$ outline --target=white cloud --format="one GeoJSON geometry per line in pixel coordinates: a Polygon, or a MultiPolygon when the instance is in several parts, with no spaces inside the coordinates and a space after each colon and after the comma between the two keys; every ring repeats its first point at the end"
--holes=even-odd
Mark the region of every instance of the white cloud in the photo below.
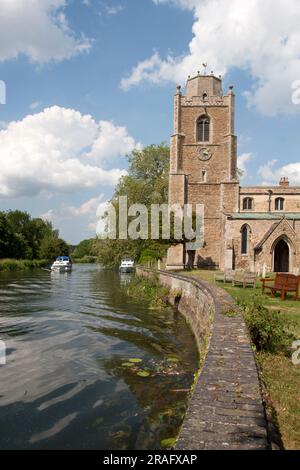
{"type": "Polygon", "coordinates": [[[242,179],[243,178],[248,175],[247,174],[246,164],[252,159],[252,153],[245,153],[241,155],[240,155],[237,160],[237,165],[238,169],[242,171],[243,173],[242,179]]]}
{"type": "Polygon", "coordinates": [[[84,188],[92,188],[101,185],[114,186],[125,171],[117,168],[107,169],[103,168],[103,161],[121,156],[139,146],[128,134],[124,127],[119,127],[110,122],[101,121],[97,122],[89,115],[83,115],[76,110],[54,106],[39,113],[25,117],[22,121],[8,123],[6,129],[0,131],[0,163],[1,167],[0,178],[0,196],[13,197],[18,197],[26,195],[33,196],[41,193],[74,192],[84,188]]]}
{"type": "Polygon", "coordinates": [[[143,61],[138,64],[133,70],[130,76],[122,79],[120,84],[122,89],[126,91],[133,86],[138,85],[142,81],[151,81],[152,83],[159,84],[163,80],[168,80],[172,81],[173,80],[171,68],[175,65],[171,58],[167,58],[167,63],[164,63],[157,52],[154,52],[150,58],[143,61]]]}
{"type": "Polygon", "coordinates": [[[108,15],[113,15],[113,16],[118,14],[119,13],[124,10],[124,6],[120,5],[116,5],[114,6],[106,6],[106,11],[108,15]]]}
{"type": "Polygon", "coordinates": [[[42,105],[42,102],[40,101],[36,101],[34,102],[29,105],[29,109],[31,110],[35,110],[42,105]]]}
{"type": "Polygon", "coordinates": [[[250,104],[256,106],[259,111],[264,114],[273,115],[280,113],[296,113],[300,111],[300,107],[292,103],[292,83],[300,78],[300,58],[299,54],[300,40],[300,0],[230,0],[161,0],[153,0],[156,4],[169,3],[193,10],[194,14],[193,33],[193,38],[189,45],[189,50],[187,54],[179,57],[170,56],[163,59],[156,53],[149,58],[137,64],[130,75],[122,80],[121,87],[126,90],[144,80],[159,83],[166,81],[181,82],[185,80],[187,76],[195,74],[202,62],[207,62],[210,70],[214,70],[216,74],[223,75],[233,69],[238,68],[248,72],[253,80],[253,88],[247,91],[246,95],[250,104]]]}
{"type": "Polygon", "coordinates": [[[0,62],[6,60],[15,58],[22,54],[26,55],[33,63],[43,63],[53,60],[60,61],[81,53],[90,51],[91,45],[91,41],[83,36],[77,38],[75,33],[71,30],[64,12],[68,0],[0,0],[0,62]]]}
{"type": "Polygon", "coordinates": [[[106,221],[102,218],[107,210],[109,201],[104,199],[104,195],[101,194],[97,197],[91,198],[78,206],[66,206],[65,204],[61,204],[57,209],[50,209],[45,213],[39,216],[43,219],[51,222],[60,225],[67,220],[78,224],[78,220],[81,220],[80,225],[85,226],[87,230],[99,235],[103,234],[105,230],[106,221]]]}
{"type": "Polygon", "coordinates": [[[97,212],[99,207],[99,205],[105,204],[106,206],[107,202],[103,202],[103,199],[104,195],[102,193],[99,197],[95,197],[90,199],[82,204],[78,207],[74,206],[70,206],[62,209],[64,214],[68,213],[75,216],[92,216],[96,217],[97,212]]]}
{"type": "Polygon", "coordinates": [[[110,160],[115,157],[128,154],[135,147],[141,148],[141,144],[136,144],[134,140],[128,133],[126,127],[116,127],[112,122],[106,121],[100,121],[99,126],[100,131],[98,137],[94,140],[91,152],[87,155],[92,158],[100,159],[104,161],[110,160]]]}
{"type": "Polygon", "coordinates": [[[198,3],[197,0],[153,0],[153,1],[155,4],[166,3],[174,4],[183,8],[189,9],[192,10],[194,9],[196,4],[198,3]]]}
{"type": "Polygon", "coordinates": [[[295,185],[300,186],[300,162],[291,163],[280,167],[276,167],[277,160],[271,160],[264,165],[259,168],[258,173],[264,181],[264,184],[268,183],[268,185],[274,185],[272,184],[278,185],[281,177],[288,177],[291,185],[295,185]]]}

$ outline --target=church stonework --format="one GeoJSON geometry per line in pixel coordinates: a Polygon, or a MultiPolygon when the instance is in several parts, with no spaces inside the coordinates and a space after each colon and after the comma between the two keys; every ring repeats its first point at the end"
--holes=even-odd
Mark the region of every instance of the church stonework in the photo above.
{"type": "Polygon", "coordinates": [[[231,85],[227,94],[223,95],[221,78],[211,75],[198,75],[187,80],[185,97],[181,91],[181,87],[177,86],[177,92],[174,98],[174,132],[171,138],[169,187],[169,204],[204,204],[204,242],[202,247],[193,252],[188,252],[184,243],[171,246],[167,257],[167,269],[182,269],[187,266],[226,269],[243,269],[259,273],[263,270],[281,272],[300,272],[300,187],[291,187],[287,178],[283,177],[277,187],[241,187],[238,179],[237,164],[237,138],[235,134],[235,96],[231,85]]]}

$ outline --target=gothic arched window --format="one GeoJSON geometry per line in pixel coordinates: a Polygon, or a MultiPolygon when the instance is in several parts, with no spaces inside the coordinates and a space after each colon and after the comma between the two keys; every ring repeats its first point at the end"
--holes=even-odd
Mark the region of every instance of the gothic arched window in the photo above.
{"type": "Polygon", "coordinates": [[[248,197],[243,199],[243,210],[253,210],[253,199],[248,197]]]}
{"type": "Polygon", "coordinates": [[[196,138],[197,142],[209,142],[210,138],[210,121],[209,117],[205,115],[206,116],[201,116],[197,121],[196,138]]]}
{"type": "Polygon", "coordinates": [[[284,209],[284,199],[282,198],[276,198],[275,201],[275,210],[278,211],[283,211],[284,209]]]}
{"type": "Polygon", "coordinates": [[[248,225],[244,225],[241,230],[241,254],[248,254],[249,245],[249,241],[250,229],[248,225]]]}

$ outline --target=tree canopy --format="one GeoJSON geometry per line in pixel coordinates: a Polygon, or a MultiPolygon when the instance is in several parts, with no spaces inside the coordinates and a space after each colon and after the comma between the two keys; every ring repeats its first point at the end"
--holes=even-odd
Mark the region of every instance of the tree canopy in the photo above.
{"type": "Polygon", "coordinates": [[[96,241],[93,239],[85,239],[87,240],[82,240],[75,248],[73,253],[73,257],[81,259],[87,257],[92,257],[96,255],[94,243],[96,241]]]}
{"type": "Polygon", "coordinates": [[[67,244],[64,240],[59,239],[58,231],[53,229],[51,222],[38,218],[33,218],[26,212],[16,210],[14,211],[0,212],[0,258],[29,259],[29,260],[38,259],[51,259],[56,256],[69,253],[69,248],[67,244]],[[63,249],[63,253],[57,250],[63,249]]]}
{"type": "MultiPolygon", "coordinates": [[[[141,150],[135,150],[127,157],[129,162],[128,174],[120,179],[111,201],[115,208],[118,217],[118,198],[121,196],[127,196],[128,200],[128,206],[135,204],[143,204],[149,209],[152,204],[160,204],[167,203],[168,197],[169,155],[170,149],[164,142],[159,145],[151,145],[141,150]]],[[[169,245],[165,242],[161,242],[153,240],[122,240],[118,239],[114,240],[106,239],[96,239],[95,248],[100,262],[106,266],[114,267],[118,265],[123,257],[129,256],[133,258],[137,261],[146,259],[161,258],[164,256],[169,245]]]]}

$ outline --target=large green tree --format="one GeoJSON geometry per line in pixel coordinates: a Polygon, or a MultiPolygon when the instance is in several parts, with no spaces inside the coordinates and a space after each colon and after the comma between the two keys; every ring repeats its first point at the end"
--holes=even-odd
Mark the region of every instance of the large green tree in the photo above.
{"type": "MultiPolygon", "coordinates": [[[[46,248],[47,245],[55,248],[60,245],[56,241],[58,238],[58,231],[53,229],[51,222],[44,221],[40,218],[33,218],[26,212],[16,210],[14,211],[0,212],[0,258],[31,259],[43,258],[51,260],[53,256],[46,248]]],[[[62,240],[61,247],[64,251],[69,250],[68,245],[62,240]]]]}
{"type": "Polygon", "coordinates": [[[70,253],[70,248],[69,246],[63,239],[50,237],[47,237],[42,240],[41,245],[39,251],[39,255],[41,259],[52,260],[59,256],[68,256],[70,253]]]}
{"type": "Polygon", "coordinates": [[[82,258],[90,256],[95,256],[94,239],[87,239],[82,241],[76,246],[76,247],[73,254],[75,258],[82,258]]]}
{"type": "MultiPolygon", "coordinates": [[[[128,174],[120,179],[110,203],[114,205],[118,218],[120,196],[127,196],[128,200],[128,206],[135,204],[143,204],[149,209],[152,204],[160,204],[167,203],[168,197],[169,153],[170,148],[164,143],[157,145],[151,145],[141,150],[135,150],[127,157],[129,162],[128,174]]],[[[164,242],[148,240],[113,240],[100,238],[95,243],[96,250],[98,254],[100,262],[106,266],[117,266],[125,255],[133,258],[137,261],[141,258],[145,259],[160,258],[164,256],[168,245],[164,242]]]]}

